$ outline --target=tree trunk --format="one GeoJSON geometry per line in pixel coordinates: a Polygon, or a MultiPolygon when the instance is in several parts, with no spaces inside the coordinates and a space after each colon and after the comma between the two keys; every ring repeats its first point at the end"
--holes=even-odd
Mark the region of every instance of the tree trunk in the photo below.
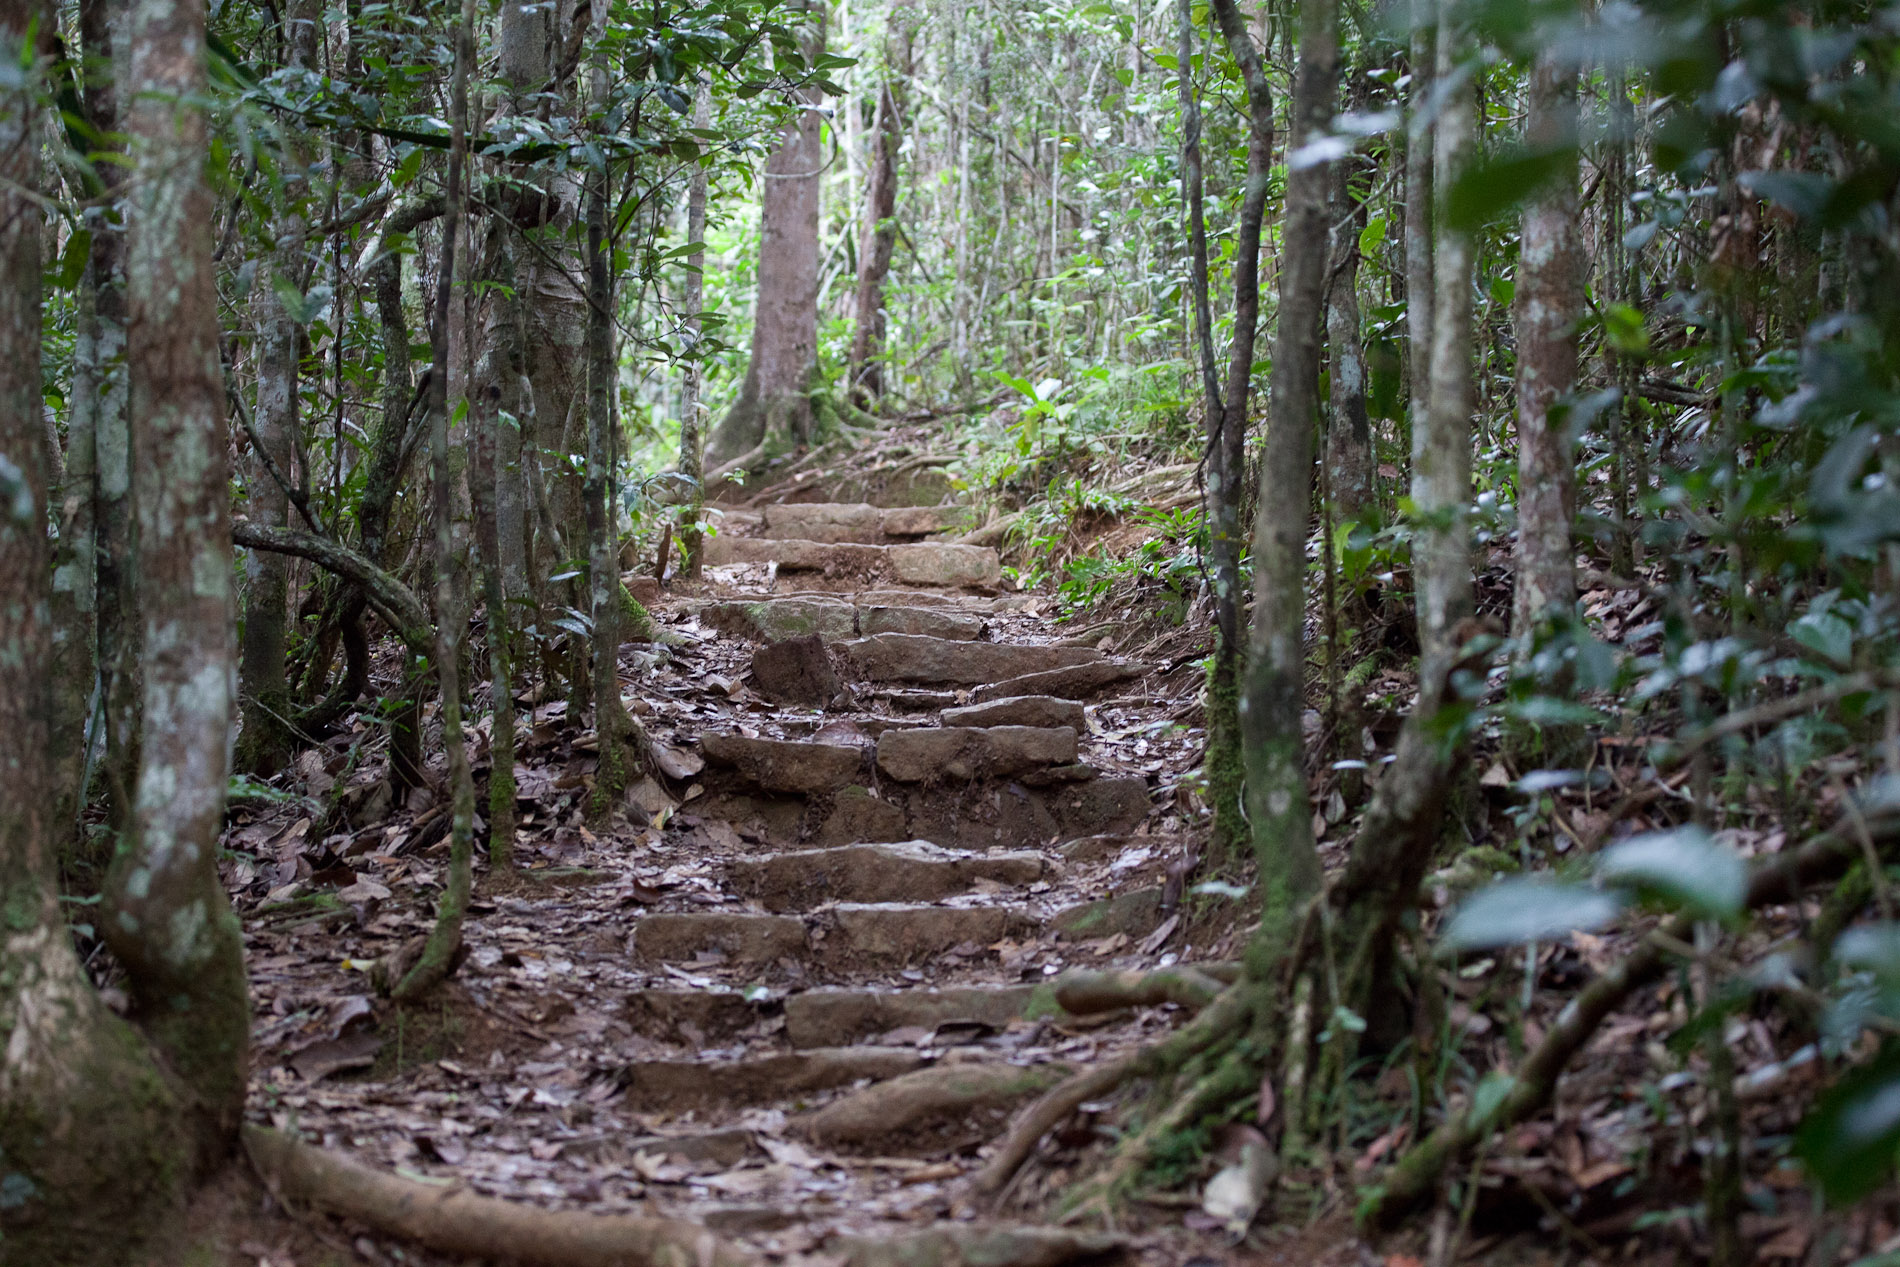
{"type": "Polygon", "coordinates": [[[382,978],[397,1001],[415,1001],[448,976],[461,956],[463,923],[472,887],[473,786],[463,731],[460,668],[463,615],[455,542],[455,485],[449,441],[449,360],[457,243],[466,207],[464,172],[466,162],[467,88],[473,54],[474,0],[463,0],[456,38],[450,109],[451,138],[442,233],[443,243],[432,330],[432,362],[428,385],[431,461],[431,504],[436,613],[434,655],[451,801],[450,852],[447,881],[438,901],[435,923],[414,961],[387,965],[382,978]]]}
{"type": "Polygon", "coordinates": [[[904,128],[904,87],[912,72],[909,7],[900,0],[890,8],[884,54],[886,64],[876,100],[869,171],[859,240],[857,281],[854,304],[854,327],[847,380],[853,397],[867,406],[884,392],[884,368],[880,360],[887,330],[882,291],[892,263],[896,239],[895,213],[898,178],[898,152],[904,128]]]}
{"type": "MultiPolygon", "coordinates": [[[[248,478],[248,517],[265,528],[288,525],[289,498],[270,468],[291,480],[299,445],[301,328],[285,307],[279,286],[302,291],[305,220],[300,208],[306,191],[297,188],[306,159],[303,146],[294,142],[285,148],[287,209],[272,228],[276,246],[258,295],[258,381],[254,432],[262,451],[254,454],[248,478]]],[[[265,776],[276,773],[289,759],[294,741],[286,666],[288,607],[288,572],[284,556],[255,552],[246,557],[245,614],[240,648],[239,689],[242,722],[233,759],[238,770],[265,776]]],[[[283,11],[283,39],[287,69],[312,69],[317,65],[320,6],[313,0],[292,0],[283,11]]]]}
{"type": "MultiPolygon", "coordinates": [[[[1182,115],[1182,185],[1188,220],[1194,334],[1199,353],[1207,440],[1204,480],[1209,535],[1208,562],[1214,603],[1216,640],[1206,691],[1209,726],[1205,770],[1213,810],[1216,856],[1235,859],[1250,846],[1243,804],[1245,780],[1239,710],[1242,583],[1239,566],[1243,488],[1231,446],[1225,443],[1227,421],[1212,338],[1199,97],[1193,81],[1193,23],[1190,0],[1177,0],[1177,72],[1182,115]]],[[[1262,215],[1250,201],[1242,211],[1262,215]]]]}
{"type": "Polygon", "coordinates": [[[1409,423],[1412,430],[1424,426],[1430,406],[1430,346],[1435,288],[1433,250],[1433,140],[1435,124],[1427,112],[1435,79],[1437,29],[1432,4],[1420,4],[1410,42],[1410,112],[1404,161],[1404,235],[1409,423]]]}
{"type": "MultiPolygon", "coordinates": [[[[1551,189],[1525,209],[1521,236],[1514,325],[1517,345],[1518,521],[1512,633],[1525,645],[1538,625],[1573,608],[1576,595],[1571,529],[1574,513],[1575,484],[1569,433],[1560,405],[1574,390],[1578,368],[1577,322],[1582,310],[1582,264],[1577,235],[1578,200],[1574,157],[1551,189]]],[[[1575,146],[1577,136],[1576,74],[1547,52],[1538,58],[1531,77],[1527,141],[1536,150],[1575,146]]]]}
{"type": "Polygon", "coordinates": [[[229,771],[227,743],[233,718],[234,612],[223,377],[218,350],[217,291],[211,255],[212,202],[204,174],[208,143],[202,0],[138,0],[131,13],[128,133],[134,162],[129,187],[127,264],[129,412],[134,419],[143,673],[141,759],[132,828],[108,877],[102,934],[128,972],[134,1019],[196,1102],[201,1152],[219,1156],[234,1144],[246,1089],[249,1013],[240,931],[217,873],[217,857],[229,771]]]}
{"type": "Polygon", "coordinates": [[[512,625],[500,554],[501,530],[498,508],[501,470],[499,435],[506,425],[501,418],[501,385],[496,372],[502,359],[491,348],[470,403],[471,460],[469,474],[471,505],[483,587],[491,696],[490,772],[488,806],[490,866],[501,872],[511,867],[515,832],[516,789],[514,780],[515,720],[511,680],[512,625]]]}
{"type": "MultiPolygon", "coordinates": [[[[1329,167],[1297,158],[1301,149],[1326,134],[1334,108],[1338,63],[1337,11],[1331,0],[1312,0],[1301,9],[1299,65],[1295,82],[1283,254],[1266,445],[1261,453],[1259,505],[1254,536],[1256,590],[1249,675],[1243,718],[1247,729],[1248,782],[1247,803],[1262,885],[1269,886],[1259,936],[1274,953],[1287,953],[1286,928],[1298,901],[1317,888],[1320,879],[1304,765],[1303,735],[1305,548],[1312,500],[1313,438],[1318,412],[1319,341],[1324,305],[1329,167]]],[[[1227,43],[1250,45],[1235,16],[1227,43]]],[[[1237,350],[1227,406],[1233,418],[1235,380],[1242,372],[1237,350]]],[[[1242,231],[1242,252],[1254,248],[1242,231]]],[[[1232,6],[1222,5],[1223,28],[1232,6]]]]}
{"type": "MultiPolygon", "coordinates": [[[[620,700],[618,669],[622,609],[617,550],[613,525],[613,468],[615,453],[612,400],[618,374],[613,341],[616,292],[610,266],[611,243],[607,231],[607,191],[610,175],[604,166],[588,173],[584,192],[588,293],[587,362],[587,455],[585,496],[591,637],[592,692],[598,759],[591,805],[592,815],[603,822],[618,808],[629,779],[628,745],[633,723],[620,700]]],[[[604,52],[594,73],[594,91],[598,100],[607,96],[604,52]]]]}
{"type": "Polygon", "coordinates": [[[1328,291],[1326,327],[1331,363],[1326,453],[1325,459],[1336,524],[1343,525],[1371,519],[1376,512],[1375,465],[1366,398],[1366,365],[1362,346],[1357,291],[1360,258],[1358,242],[1364,219],[1364,205],[1351,186],[1352,165],[1341,164],[1336,181],[1332,215],[1338,226],[1338,240],[1333,253],[1335,263],[1328,291]]]}
{"type": "MultiPolygon", "coordinates": [[[[761,203],[761,239],[751,351],[738,399],[713,430],[704,456],[708,466],[717,467],[775,438],[809,439],[812,428],[812,393],[816,369],[820,182],[824,165],[818,88],[806,87],[795,92],[795,110],[766,165],[761,203]]],[[[814,30],[806,40],[806,61],[813,62],[824,47],[824,12],[820,5],[805,10],[814,30]]]]}
{"type": "MultiPolygon", "coordinates": [[[[680,575],[696,582],[702,575],[703,534],[699,526],[704,493],[700,400],[702,377],[700,343],[702,325],[704,249],[690,254],[681,295],[689,352],[683,364],[681,400],[680,473],[693,484],[680,517],[680,575]]],[[[688,191],[687,242],[701,244],[705,235],[708,188],[708,170],[704,159],[694,164],[688,191]]],[[[710,127],[710,85],[702,79],[695,90],[694,127],[703,131],[710,127]]]]}

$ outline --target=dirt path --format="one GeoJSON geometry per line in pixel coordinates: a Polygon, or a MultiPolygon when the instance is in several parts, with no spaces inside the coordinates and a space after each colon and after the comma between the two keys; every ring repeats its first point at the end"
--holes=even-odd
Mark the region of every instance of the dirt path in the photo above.
{"type": "MultiPolygon", "coordinates": [[[[302,1128],[365,1160],[542,1204],[681,1215],[772,1255],[838,1249],[840,1236],[892,1236],[946,1219],[1017,1218],[1039,1208],[1106,1139],[1085,1113],[995,1210],[972,1206],[963,1182],[1018,1107],[1066,1073],[1179,1022],[1170,1007],[1077,1018],[1055,1001],[1061,973],[1217,958],[1231,947],[1196,944],[1167,871],[1189,849],[1181,809],[1201,736],[1183,727],[1191,684],[1088,646],[1066,645],[1044,599],[1007,592],[994,550],[952,543],[956,511],[806,503],[730,515],[709,548],[706,593],[655,605],[675,644],[623,648],[623,691],[655,741],[667,777],[634,788],[627,822],[599,832],[582,824],[588,742],[562,730],[560,702],[541,707],[519,762],[524,872],[514,881],[483,880],[467,929],[468,959],[438,1004],[398,1015],[373,1000],[357,965],[424,927],[441,864],[439,810],[423,796],[392,816],[324,836],[301,806],[276,807],[233,832],[247,924],[259,1014],[256,1118],[302,1128]],[[335,883],[341,906],[308,901],[335,883]]],[[[337,753],[304,763],[311,781],[341,780],[339,804],[373,804],[377,771],[337,753]]]]}

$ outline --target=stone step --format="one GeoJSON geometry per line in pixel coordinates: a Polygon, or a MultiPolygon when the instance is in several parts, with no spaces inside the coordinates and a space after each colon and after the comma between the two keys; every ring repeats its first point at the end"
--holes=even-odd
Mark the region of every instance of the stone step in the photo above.
{"type": "MultiPolygon", "coordinates": [[[[1084,698],[1109,687],[1145,676],[1153,667],[1139,662],[1109,660],[1096,651],[1092,658],[1026,671],[1016,676],[986,679],[971,692],[972,703],[986,703],[1014,697],[1040,694],[1070,699],[1084,698]]],[[[1087,651],[1091,648],[1052,648],[1048,651],[1087,651]]]]}
{"type": "Polygon", "coordinates": [[[1106,658],[1093,648],[964,641],[897,633],[886,633],[842,643],[839,648],[857,675],[866,680],[974,686],[1030,675],[1094,665],[1106,658]]]}
{"type": "Polygon", "coordinates": [[[867,1079],[881,1080],[900,1076],[923,1066],[928,1058],[915,1047],[853,1046],[811,1049],[736,1060],[635,1060],[618,1070],[626,1107],[636,1112],[701,1110],[782,1102],[867,1079]]]}
{"type": "Polygon", "coordinates": [[[735,769],[745,780],[767,791],[809,795],[834,793],[857,781],[867,753],[861,746],[751,738],[737,735],[712,733],[699,736],[700,749],[710,764],[735,769]]]}
{"type": "Polygon", "coordinates": [[[940,532],[963,530],[974,523],[974,514],[968,508],[953,506],[882,508],[863,503],[784,503],[769,505],[763,511],[761,537],[776,539],[800,539],[831,543],[845,542],[875,544],[919,539],[940,532]]]}
{"type": "Polygon", "coordinates": [[[904,784],[944,781],[966,782],[976,778],[1006,778],[1050,767],[1075,763],[1077,751],[1077,732],[1071,727],[1000,726],[987,728],[949,727],[886,730],[877,741],[877,766],[884,775],[904,784]]]}
{"type": "Polygon", "coordinates": [[[880,545],[818,542],[800,539],[745,538],[722,534],[707,541],[704,561],[709,567],[744,563],[777,565],[781,573],[817,574],[856,585],[867,582],[947,588],[996,589],[1001,585],[1000,557],[990,548],[938,543],[880,545]]]}
{"type": "Polygon", "coordinates": [[[724,1045],[749,1032],[755,1034],[782,1015],[785,1036],[793,1046],[802,1049],[844,1046],[900,1031],[932,1032],[943,1026],[1002,1029],[1016,1019],[1061,1015],[1052,985],[981,986],[928,989],[820,988],[778,997],[715,986],[691,988],[656,987],[638,990],[628,996],[622,1015],[642,1038],[699,1047],[724,1045]]]}
{"type": "Polygon", "coordinates": [[[1000,1029],[1019,1018],[1061,1014],[1050,985],[1016,985],[910,990],[849,989],[845,988],[810,990],[787,996],[783,1002],[785,1034],[793,1046],[803,1048],[843,1045],[905,1029],[932,1030],[951,1022],[968,1022],[1000,1029]]]}
{"type": "Polygon", "coordinates": [[[856,844],[835,848],[808,850],[733,861],[729,870],[734,890],[775,912],[809,910],[827,902],[929,902],[968,891],[980,881],[1019,886],[1035,883],[1055,870],[1041,854],[1031,852],[977,853],[944,849],[923,840],[884,844],[856,844]]]}
{"type": "Polygon", "coordinates": [[[712,953],[731,963],[767,963],[778,959],[815,960],[836,968],[855,966],[901,966],[933,957],[967,943],[983,948],[1008,936],[1023,936],[1038,928],[1037,920],[1022,911],[999,906],[948,906],[895,903],[839,903],[806,920],[794,915],[715,911],[652,914],[639,919],[634,927],[633,950],[637,959],[652,962],[687,962],[712,953]]]}
{"type": "Polygon", "coordinates": [[[922,635],[951,640],[968,641],[980,638],[986,625],[981,615],[929,606],[885,605],[858,606],[833,600],[783,598],[755,602],[727,601],[703,604],[695,613],[702,623],[728,635],[763,642],[778,641],[815,634],[828,642],[841,642],[859,637],[888,633],[922,635]]]}
{"type": "Polygon", "coordinates": [[[1003,698],[972,705],[943,709],[940,722],[947,727],[983,727],[1006,726],[1041,727],[1070,727],[1079,735],[1087,731],[1085,707],[1076,701],[1049,695],[1030,695],[1003,698]]]}

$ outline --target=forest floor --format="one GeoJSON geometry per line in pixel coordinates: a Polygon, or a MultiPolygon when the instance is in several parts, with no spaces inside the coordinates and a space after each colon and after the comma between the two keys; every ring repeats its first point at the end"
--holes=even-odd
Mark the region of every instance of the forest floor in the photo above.
{"type": "MultiPolygon", "coordinates": [[[[892,461],[789,482],[724,513],[702,584],[641,585],[663,639],[622,647],[622,695],[653,741],[657,767],[606,826],[586,820],[594,735],[568,718],[566,701],[521,697],[518,869],[479,873],[460,969],[427,1005],[397,1009],[374,994],[366,965],[427,928],[445,868],[446,802],[426,787],[392,804],[378,731],[365,724],[302,756],[276,796],[233,806],[224,869],[246,931],[256,1022],[251,1116],[396,1173],[550,1207],[685,1217],[772,1261],[876,1267],[947,1263],[1045,1267],[1118,1249],[1147,1264],[1258,1262],[1418,1267],[1422,1231],[1372,1249],[1355,1236],[1346,1168],[1363,1174],[1404,1146],[1416,1098],[1400,1063],[1344,1113],[1330,1163],[1285,1179],[1272,1214],[1237,1244],[1199,1203],[1209,1164],[1127,1207],[1115,1231],[1058,1225],[1064,1190],[1111,1148],[1136,1089],[1088,1106],[1049,1138],[997,1201],[975,1197],[968,1183],[1017,1111],[1060,1078],[1167,1032],[1187,1015],[1170,1006],[1075,1016],[1057,1001],[1064,974],[1236,960],[1251,923],[1248,901],[1200,891],[1206,812],[1198,796],[1200,630],[1136,622],[1071,634],[1048,595],[1015,590],[992,547],[957,543],[974,526],[937,500],[929,465],[892,461]]],[[[1454,1256],[1542,1264],[1690,1250],[1668,1215],[1696,1197],[1693,1087],[1645,1096],[1672,1008],[1667,984],[1604,1031],[1553,1115],[1503,1141],[1482,1160],[1481,1209],[1454,1256]]],[[[202,1198],[199,1226],[230,1264],[448,1262],[362,1229],[282,1207],[237,1175],[202,1198]]],[[[1487,960],[1447,974],[1458,1069],[1506,1068],[1563,1001],[1510,1015],[1522,965],[1487,960]]],[[[1815,1233],[1798,1175],[1753,1158],[1756,1242],[1801,1258],[1815,1233]]],[[[1738,1041],[1755,1111],[1770,1112],[1805,1074],[1775,1065],[1787,1043],[1756,1019],[1738,1041]]],[[[1558,985],[1610,963],[1625,939],[1582,936],[1536,960],[1539,984],[1558,985]]],[[[1318,820],[1329,865],[1339,863],[1348,822],[1338,773],[1320,771],[1318,820]]],[[[1556,811],[1570,835],[1607,833],[1613,792],[1586,788],[1556,811]]],[[[1466,829],[1480,843],[1504,767],[1481,755],[1466,829]]],[[[1611,743],[1604,766],[1636,816],[1669,791],[1645,794],[1611,743]]],[[[473,751],[479,793],[489,767],[485,697],[477,690],[473,751]]],[[[1892,1229],[1869,1221],[1857,1239],[1878,1244],[1892,1229]]],[[[1611,594],[1609,619],[1640,617],[1611,594]]],[[[1403,696],[1398,672],[1369,685],[1403,696]]],[[[1462,859],[1434,880],[1455,891],[1462,859]]]]}

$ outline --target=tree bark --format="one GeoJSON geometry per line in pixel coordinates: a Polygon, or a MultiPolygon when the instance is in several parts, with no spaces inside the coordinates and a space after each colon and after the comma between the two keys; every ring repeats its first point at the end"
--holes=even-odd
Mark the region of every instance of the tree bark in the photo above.
{"type": "Polygon", "coordinates": [[[898,180],[898,152],[904,128],[904,87],[912,72],[909,5],[900,0],[888,11],[882,82],[877,95],[871,138],[872,150],[859,238],[857,281],[854,302],[854,325],[847,380],[854,398],[867,406],[884,392],[884,367],[880,359],[887,331],[882,291],[892,263],[896,239],[895,211],[898,180]]]}
{"type": "MultiPolygon", "coordinates": [[[[794,111],[766,165],[761,203],[761,236],[753,330],[749,360],[738,399],[712,431],[704,458],[708,466],[717,466],[773,438],[809,439],[813,417],[811,397],[816,371],[820,180],[824,164],[817,87],[804,87],[792,93],[794,111]]],[[[813,62],[824,47],[824,10],[808,3],[806,13],[815,30],[806,41],[806,64],[813,62]]]]}
{"type": "Polygon", "coordinates": [[[200,1152],[210,1159],[233,1147],[244,1100],[250,1017],[240,932],[216,869],[229,769],[228,736],[233,719],[234,615],[223,375],[218,351],[217,290],[211,255],[213,210],[204,170],[208,151],[203,0],[138,0],[131,12],[127,132],[134,165],[128,188],[128,375],[134,442],[144,686],[139,777],[131,831],[108,878],[101,932],[128,972],[134,1019],[195,1100],[200,1152]]]}
{"type": "MultiPolygon", "coordinates": [[[[278,286],[302,290],[305,220],[301,210],[304,146],[292,142],[284,152],[286,209],[272,228],[275,247],[258,291],[258,381],[255,414],[255,452],[248,480],[248,517],[267,528],[288,524],[289,492],[274,476],[272,468],[291,480],[299,445],[301,328],[284,304],[278,286]]],[[[291,755],[290,694],[286,674],[288,573],[284,556],[256,551],[245,559],[246,584],[239,670],[241,725],[233,760],[241,771],[267,776],[282,768],[291,755]]],[[[288,69],[312,69],[317,63],[320,7],[314,0],[293,0],[283,10],[282,33],[288,69]]]]}
{"type": "MultiPolygon", "coordinates": [[[[1438,33],[1435,77],[1445,84],[1434,139],[1437,238],[1433,255],[1434,289],[1428,410],[1413,428],[1411,495],[1419,517],[1414,550],[1420,642],[1426,661],[1445,661],[1456,651],[1452,633],[1473,608],[1468,526],[1471,477],[1470,427],[1476,404],[1471,362],[1472,340],[1471,278],[1473,265],[1471,235],[1451,225],[1443,212],[1443,201],[1469,159],[1475,128],[1475,88],[1468,76],[1454,84],[1456,42],[1448,17],[1438,33]]],[[[1422,698],[1418,711],[1431,712],[1422,698]]]]}
{"type": "Polygon", "coordinates": [[[1433,252],[1433,175],[1435,123],[1426,111],[1435,81],[1437,29],[1433,3],[1415,5],[1415,24],[1410,39],[1409,61],[1412,78],[1407,138],[1404,159],[1404,248],[1410,429],[1422,427],[1430,408],[1430,345],[1435,287],[1433,252]]]}
{"type": "MultiPolygon", "coordinates": [[[[1295,80],[1283,258],[1266,443],[1261,455],[1259,505],[1254,531],[1255,599],[1247,689],[1242,715],[1247,735],[1247,808],[1263,885],[1269,886],[1260,936],[1284,941],[1284,922],[1320,881],[1304,767],[1303,735],[1305,550],[1312,501],[1313,437],[1318,411],[1319,338],[1323,318],[1329,165],[1299,158],[1300,150],[1326,134],[1334,108],[1338,62],[1337,15],[1333,0],[1312,0],[1301,9],[1299,66],[1295,80]]],[[[1241,371],[1237,350],[1229,387],[1228,416],[1234,418],[1236,382],[1241,371]]],[[[1252,48],[1234,13],[1227,43],[1252,48]]],[[[1222,25],[1228,29],[1231,4],[1221,5],[1222,25]]],[[[1258,71],[1242,65],[1250,83],[1258,71]]]]}
{"type": "Polygon", "coordinates": [[[413,965],[404,964],[390,983],[391,996],[402,1003],[419,999],[446,977],[460,957],[463,925],[472,886],[473,784],[463,732],[460,663],[463,617],[455,543],[455,487],[449,440],[449,364],[452,309],[454,305],[456,248],[466,208],[464,177],[466,161],[467,89],[473,55],[474,0],[463,0],[455,40],[455,66],[451,87],[451,139],[442,230],[443,244],[432,331],[432,363],[428,385],[431,459],[431,503],[436,613],[434,651],[451,805],[450,852],[447,881],[438,901],[435,922],[413,965]]]}
{"type": "Polygon", "coordinates": [[[1336,181],[1333,214],[1339,237],[1333,253],[1335,263],[1328,291],[1326,326],[1331,368],[1329,383],[1329,414],[1325,460],[1335,522],[1341,525],[1367,520],[1376,512],[1375,466],[1366,395],[1366,367],[1362,345],[1357,291],[1360,257],[1358,242],[1364,219],[1364,204],[1352,188],[1350,164],[1341,164],[1336,181]]]}
{"type": "Polygon", "coordinates": [[[1204,470],[1206,516],[1209,527],[1208,566],[1214,602],[1216,640],[1206,692],[1209,723],[1206,768],[1218,855],[1235,858],[1250,846],[1243,805],[1245,778],[1239,715],[1242,584],[1239,566],[1243,489],[1231,446],[1225,443],[1227,422],[1213,342],[1209,293],[1200,107],[1192,73],[1193,23],[1190,0],[1177,0],[1177,73],[1182,116],[1182,191],[1187,213],[1194,331],[1201,372],[1206,434],[1204,470]]]}
{"type": "MultiPolygon", "coordinates": [[[[689,351],[683,363],[681,398],[680,472],[692,485],[679,519],[680,574],[693,582],[701,578],[703,535],[699,525],[704,494],[703,445],[700,422],[702,374],[700,344],[702,325],[704,249],[693,251],[688,258],[681,299],[689,351]]],[[[704,243],[709,171],[704,157],[694,165],[688,191],[687,242],[704,243]]],[[[694,126],[702,131],[710,126],[710,85],[702,79],[695,89],[694,126]]]]}
{"type": "MultiPolygon", "coordinates": [[[[1573,608],[1576,596],[1571,528],[1574,517],[1575,483],[1569,436],[1560,405],[1574,390],[1578,369],[1577,322],[1583,306],[1582,265],[1577,233],[1578,199],[1574,157],[1553,186],[1525,209],[1521,234],[1514,324],[1517,344],[1518,538],[1516,545],[1513,633],[1524,646],[1538,625],[1573,608]]],[[[1539,57],[1531,75],[1527,142],[1535,151],[1574,146],[1577,138],[1576,73],[1547,51],[1539,57]]]]}

